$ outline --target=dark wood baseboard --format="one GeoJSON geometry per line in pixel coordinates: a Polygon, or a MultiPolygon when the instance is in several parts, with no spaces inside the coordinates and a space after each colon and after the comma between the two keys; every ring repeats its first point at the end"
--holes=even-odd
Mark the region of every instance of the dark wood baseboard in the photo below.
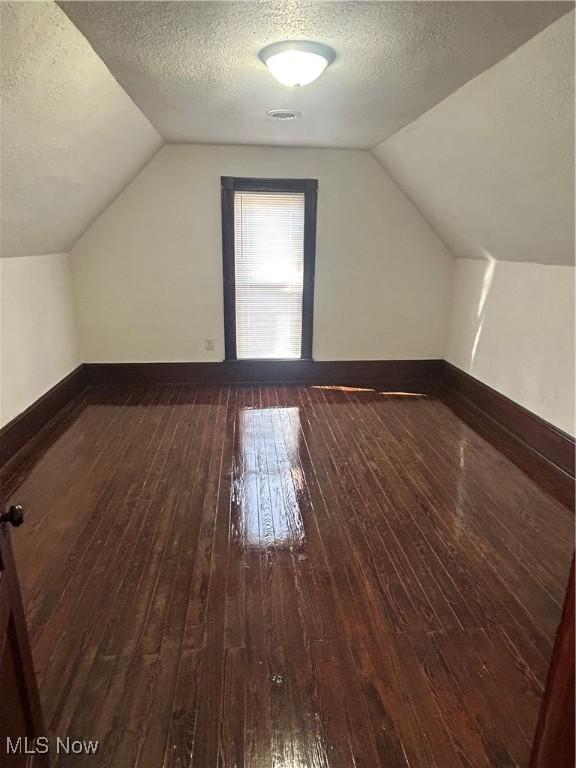
{"type": "Polygon", "coordinates": [[[53,418],[65,408],[84,390],[87,385],[85,365],[80,365],[20,414],[0,429],[0,468],[10,460],[53,418]]]}
{"type": "Polygon", "coordinates": [[[445,361],[442,371],[442,382],[452,395],[465,400],[515,436],[554,465],[573,477],[575,473],[575,440],[569,435],[465,372],[445,361]]]}
{"type": "Polygon", "coordinates": [[[575,473],[575,440],[569,435],[503,395],[448,362],[444,362],[438,380],[438,391],[441,398],[466,422],[490,442],[497,444],[501,452],[512,460],[545,489],[569,507],[574,509],[575,495],[574,477],[575,473]]]}
{"type": "Polygon", "coordinates": [[[70,404],[87,386],[105,384],[122,385],[184,383],[216,384],[221,383],[289,383],[360,386],[384,386],[409,389],[417,386],[428,391],[434,390],[460,417],[489,440],[547,490],[569,506],[574,505],[575,442],[573,438],[493,389],[445,361],[433,359],[429,360],[335,361],[294,360],[169,363],[93,363],[81,365],[21,414],[0,430],[0,468],[14,456],[55,416],[70,404]]]}
{"type": "Polygon", "coordinates": [[[87,379],[90,384],[104,384],[199,383],[213,384],[222,383],[292,383],[349,385],[354,386],[392,384],[403,385],[412,382],[433,381],[439,374],[443,365],[442,360],[326,361],[300,360],[287,360],[265,361],[249,361],[198,362],[182,363],[94,363],[86,364],[87,379]]]}

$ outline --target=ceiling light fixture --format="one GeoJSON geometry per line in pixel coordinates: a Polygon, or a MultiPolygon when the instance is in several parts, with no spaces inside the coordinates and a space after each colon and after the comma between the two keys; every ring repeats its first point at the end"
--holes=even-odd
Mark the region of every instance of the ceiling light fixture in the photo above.
{"type": "Polygon", "coordinates": [[[258,54],[260,59],[267,67],[272,75],[281,83],[290,87],[307,85],[318,78],[336,57],[334,50],[328,46],[320,43],[309,41],[283,41],[266,46],[258,54]]]}

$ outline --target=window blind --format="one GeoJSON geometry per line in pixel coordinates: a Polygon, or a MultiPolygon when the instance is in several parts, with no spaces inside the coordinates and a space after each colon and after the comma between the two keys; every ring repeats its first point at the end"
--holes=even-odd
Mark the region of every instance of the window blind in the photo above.
{"type": "Polygon", "coordinates": [[[302,314],[304,246],[305,196],[303,192],[259,192],[235,191],[234,200],[236,348],[238,359],[277,358],[301,358],[302,314]]]}

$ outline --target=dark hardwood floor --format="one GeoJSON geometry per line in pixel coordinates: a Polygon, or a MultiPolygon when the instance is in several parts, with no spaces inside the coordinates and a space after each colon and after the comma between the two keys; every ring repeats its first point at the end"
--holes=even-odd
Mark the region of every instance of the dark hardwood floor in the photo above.
{"type": "Polygon", "coordinates": [[[573,515],[430,395],[313,387],[176,386],[95,389],[52,430],[44,434],[17,473],[3,475],[15,501],[24,505],[29,519],[13,536],[46,718],[51,734],[101,741],[97,756],[60,758],[57,765],[168,768],[439,768],[526,767],[573,549],[573,515]]]}

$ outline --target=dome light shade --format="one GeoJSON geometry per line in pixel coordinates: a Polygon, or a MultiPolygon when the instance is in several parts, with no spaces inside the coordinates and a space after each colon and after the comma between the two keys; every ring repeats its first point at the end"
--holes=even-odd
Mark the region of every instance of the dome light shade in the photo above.
{"type": "Polygon", "coordinates": [[[307,85],[317,79],[335,58],[335,52],[328,46],[319,43],[308,41],[285,41],[272,44],[262,49],[259,54],[259,58],[267,67],[272,75],[281,83],[290,87],[307,85]]]}

